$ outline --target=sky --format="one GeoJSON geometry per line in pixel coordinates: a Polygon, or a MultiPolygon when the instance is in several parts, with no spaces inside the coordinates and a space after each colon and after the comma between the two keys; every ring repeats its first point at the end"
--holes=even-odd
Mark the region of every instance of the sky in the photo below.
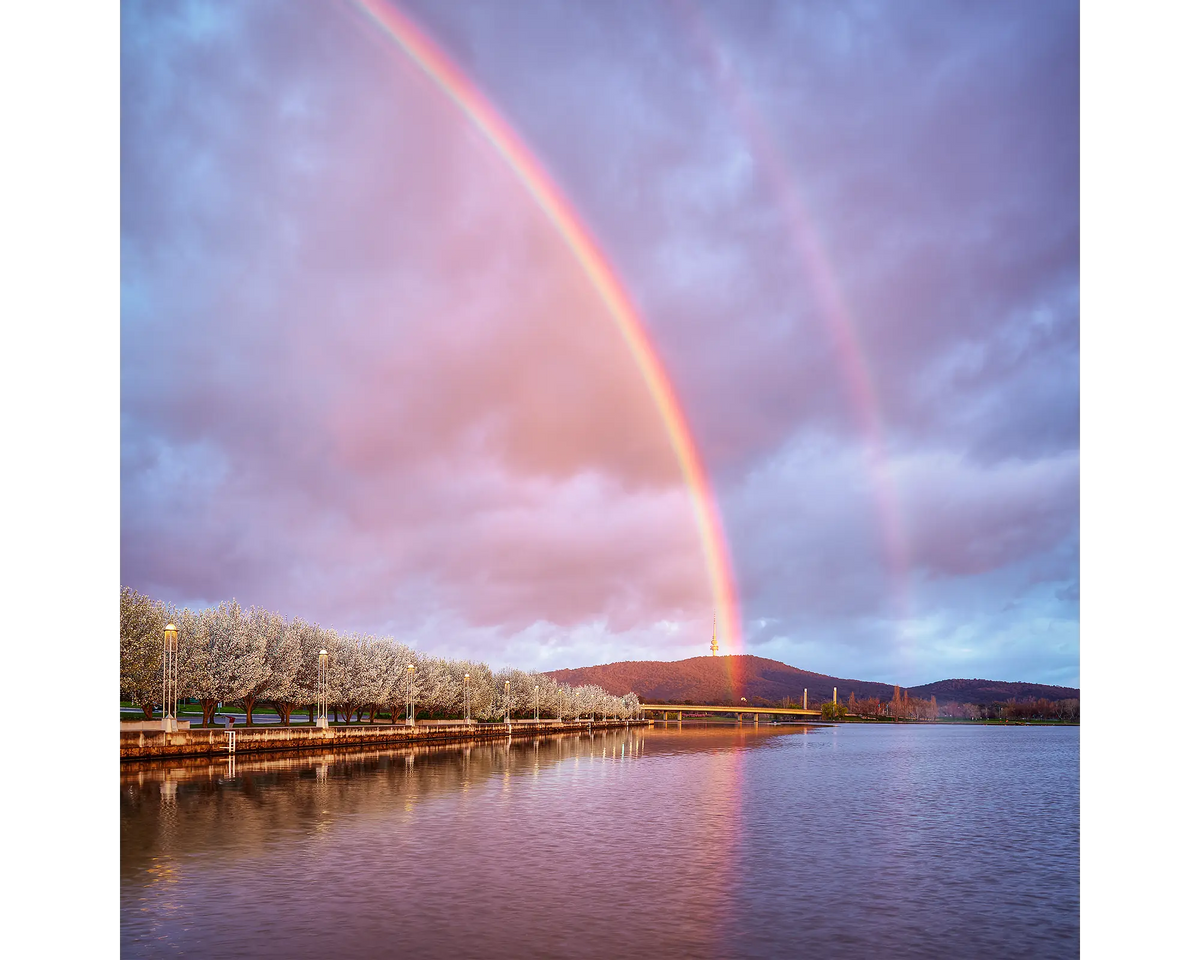
{"type": "MultiPolygon", "coordinates": [[[[548,174],[617,275],[671,384],[710,482],[736,585],[741,637],[721,636],[722,652],[749,652],[827,674],[911,685],[957,676],[1078,685],[1080,568],[1079,24],[1076,4],[479,2],[393,4],[456,65],[548,174]]],[[[120,66],[120,581],[154,597],[195,607],[233,598],[338,628],[393,636],[430,652],[537,670],[706,654],[716,603],[691,489],[647,380],[580,258],[487,134],[358,3],[122,3],[120,66]]]]}

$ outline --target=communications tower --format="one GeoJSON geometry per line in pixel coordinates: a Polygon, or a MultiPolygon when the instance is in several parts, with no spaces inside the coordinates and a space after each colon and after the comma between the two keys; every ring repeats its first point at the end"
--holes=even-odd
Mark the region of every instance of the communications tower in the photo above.
{"type": "Polygon", "coordinates": [[[714,614],[714,620],[713,635],[710,647],[712,654],[714,657],[718,655],[718,643],[716,633],[716,614],[714,614]]]}

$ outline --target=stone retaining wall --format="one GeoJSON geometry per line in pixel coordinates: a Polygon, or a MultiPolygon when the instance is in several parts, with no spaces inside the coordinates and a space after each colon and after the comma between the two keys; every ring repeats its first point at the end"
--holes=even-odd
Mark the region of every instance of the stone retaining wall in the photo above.
{"type": "MultiPolygon", "coordinates": [[[[626,721],[613,720],[589,722],[585,720],[517,723],[464,723],[410,727],[403,725],[358,725],[325,729],[309,726],[235,728],[237,754],[369,747],[383,744],[414,745],[516,737],[522,738],[582,730],[626,727],[626,721]]],[[[160,730],[120,730],[120,756],[122,761],[178,757],[202,757],[219,758],[228,756],[228,733],[224,728],[202,728],[171,733],[160,730]]],[[[629,721],[629,725],[648,725],[648,721],[629,721]]]]}

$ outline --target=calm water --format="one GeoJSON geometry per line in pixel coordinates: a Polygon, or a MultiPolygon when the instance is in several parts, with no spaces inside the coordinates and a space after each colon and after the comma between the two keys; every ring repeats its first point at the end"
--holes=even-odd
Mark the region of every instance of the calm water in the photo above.
{"type": "Polygon", "coordinates": [[[416,752],[404,750],[237,762],[153,765],[121,769],[121,955],[279,958],[402,956],[455,958],[554,957],[774,958],[781,957],[1074,957],[1079,951],[1079,728],[851,726],[654,728],[416,752]]]}

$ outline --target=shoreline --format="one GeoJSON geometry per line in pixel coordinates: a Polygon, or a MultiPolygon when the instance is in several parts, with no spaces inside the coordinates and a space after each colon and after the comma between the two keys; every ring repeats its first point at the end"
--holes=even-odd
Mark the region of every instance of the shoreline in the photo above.
{"type": "Polygon", "coordinates": [[[222,758],[247,754],[280,753],[357,749],[379,745],[409,745],[462,743],[500,739],[541,737],[559,733],[578,732],[634,726],[651,726],[650,720],[584,720],[501,723],[468,723],[429,725],[352,725],[323,728],[314,726],[236,727],[231,730],[209,727],[171,732],[160,730],[121,730],[120,735],[120,761],[125,762],[181,758],[222,758]]]}

